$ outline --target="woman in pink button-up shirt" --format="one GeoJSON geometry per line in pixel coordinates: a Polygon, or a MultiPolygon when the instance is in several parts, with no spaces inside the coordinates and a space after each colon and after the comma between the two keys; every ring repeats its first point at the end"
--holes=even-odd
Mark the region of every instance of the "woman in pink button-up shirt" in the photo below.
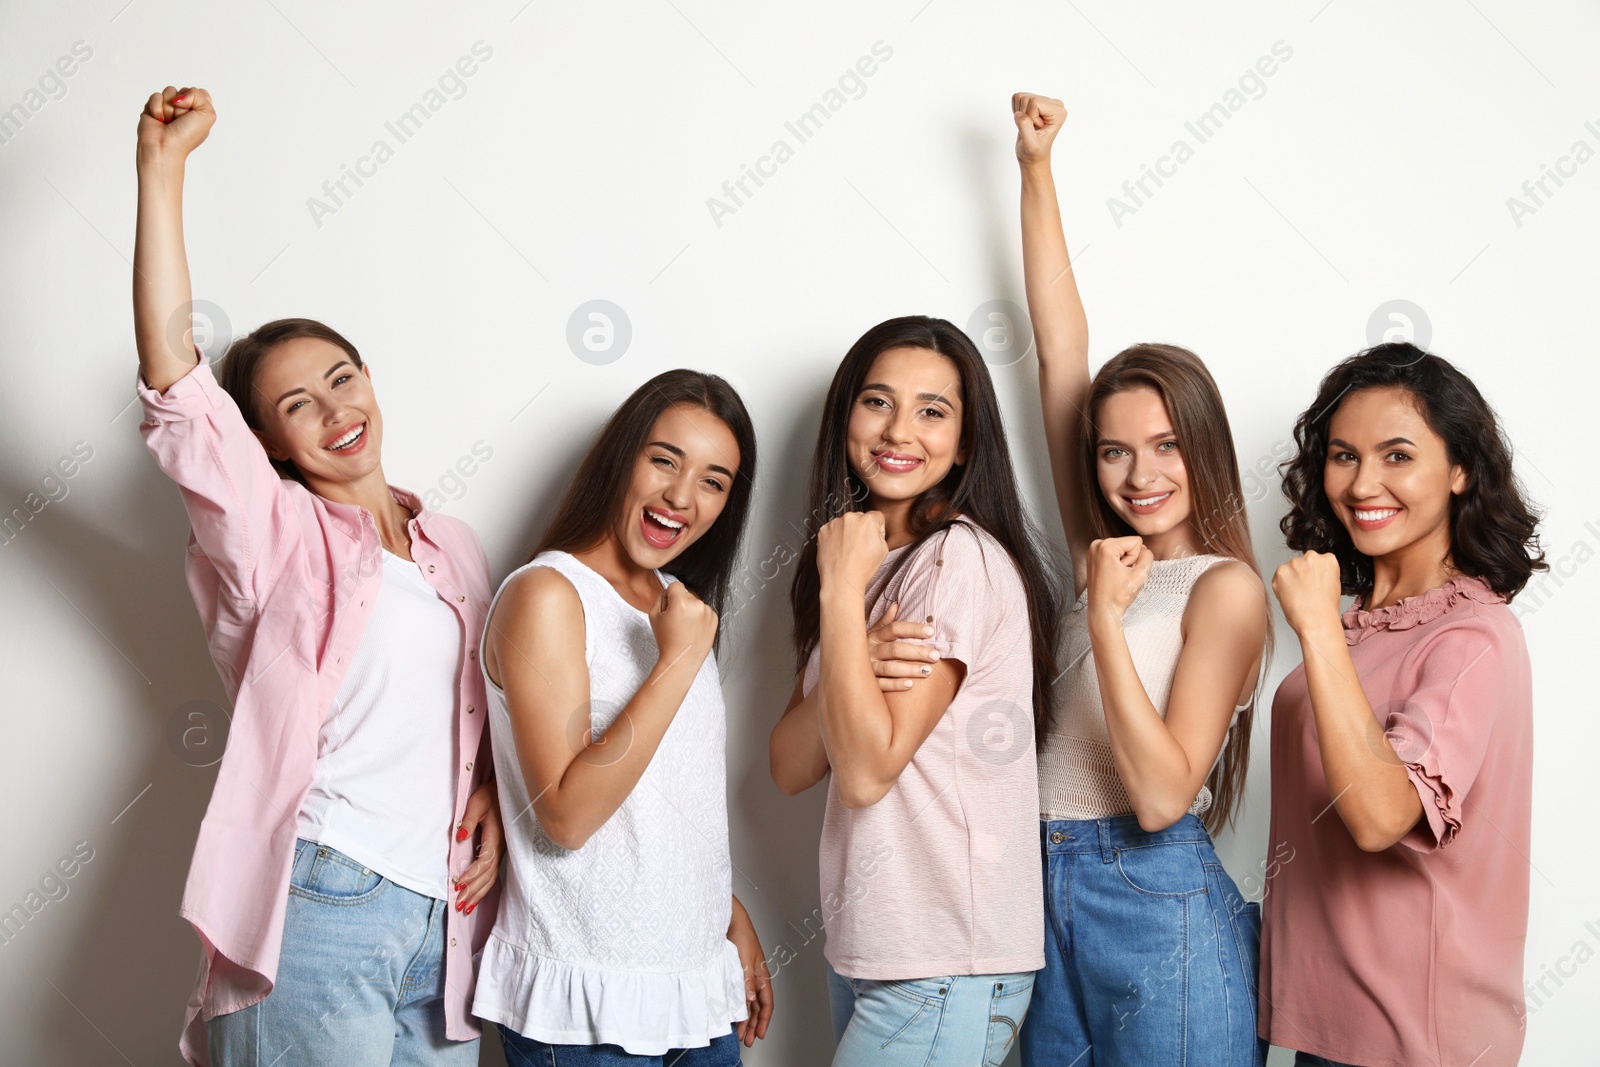
{"type": "Polygon", "coordinates": [[[1522,964],[1528,912],[1532,749],[1531,670],[1522,631],[1507,603],[1544,564],[1535,537],[1536,521],[1514,478],[1510,448],[1492,412],[1470,380],[1452,365],[1409,344],[1383,344],[1333,368],[1296,427],[1297,455],[1288,463],[1283,487],[1292,505],[1282,524],[1290,546],[1306,553],[1280,567],[1272,585],[1299,640],[1305,662],[1283,681],[1272,708],[1272,850],[1276,869],[1265,900],[1259,1006],[1260,1036],[1297,1051],[1299,1067],[1507,1067],[1518,1062],[1523,1038],[1522,964]],[[1340,618],[1340,592],[1356,594],[1356,605],[1340,618]]]}
{"type": "Polygon", "coordinates": [[[476,651],[491,590],[486,560],[474,532],[457,520],[424,511],[414,496],[386,485],[380,461],[383,421],[365,366],[349,341],[311,320],[279,320],[233,345],[218,382],[189,339],[190,284],[183,244],[181,195],[186,157],[208,134],[215,115],[205,90],[169,88],[150,97],[139,123],[134,305],[145,443],[182,492],[192,526],[186,571],[215,662],[234,705],[228,745],[198,839],[180,911],[200,936],[204,957],[179,1046],[190,1063],[458,1063],[476,1064],[478,1027],[470,1016],[474,959],[492,925],[500,832],[476,651]],[[416,744],[439,807],[418,845],[405,842],[415,802],[373,755],[398,732],[437,744],[416,744]],[[303,840],[312,793],[326,800],[311,823],[331,827],[327,810],[346,803],[345,834],[380,858],[352,857],[348,846],[303,840]],[[353,708],[366,708],[367,765],[357,773],[329,756],[358,748],[353,708]],[[425,700],[407,699],[417,659],[434,665],[425,700]],[[405,638],[420,622],[447,640],[413,648],[405,638]],[[423,859],[404,874],[383,869],[395,853],[423,859]],[[395,646],[373,648],[368,626],[395,646]],[[437,887],[431,896],[399,883],[437,887]]]}

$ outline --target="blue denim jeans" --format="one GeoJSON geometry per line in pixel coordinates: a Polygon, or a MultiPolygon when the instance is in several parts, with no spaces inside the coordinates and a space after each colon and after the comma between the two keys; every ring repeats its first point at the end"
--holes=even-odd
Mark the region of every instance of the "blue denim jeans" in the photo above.
{"type": "Polygon", "coordinates": [[[832,1067],[999,1067],[1014,1045],[1033,992],[1034,973],[943,977],[895,981],[876,981],[841,977],[829,966],[828,973],[831,1016],[838,1045],[832,1067]]]}
{"type": "Polygon", "coordinates": [[[1099,1067],[1261,1067],[1265,1055],[1256,1035],[1260,906],[1245,902],[1215,854],[1209,834],[1198,817],[1189,814],[1161,832],[1146,833],[1132,815],[1094,820],[1054,820],[1040,825],[1045,862],[1046,965],[1038,974],[1033,1006],[1021,1035],[1024,1065],[1089,1064],[1099,1067]]]}
{"type": "Polygon", "coordinates": [[[707,1047],[669,1050],[666,1054],[654,1056],[629,1054],[617,1045],[552,1045],[522,1036],[502,1026],[499,1030],[508,1067],[737,1067],[742,1062],[737,1031],[713,1039],[707,1047]]]}
{"type": "Polygon", "coordinates": [[[242,1010],[214,1017],[206,1024],[212,1067],[476,1067],[480,1041],[453,1041],[444,1036],[444,927],[449,904],[402,888],[336,850],[300,839],[296,844],[278,974],[273,991],[263,1000],[242,1010]]]}

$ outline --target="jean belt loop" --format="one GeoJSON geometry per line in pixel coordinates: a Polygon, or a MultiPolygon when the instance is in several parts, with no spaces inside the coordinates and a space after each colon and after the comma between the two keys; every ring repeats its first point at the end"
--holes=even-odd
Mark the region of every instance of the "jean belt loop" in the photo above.
{"type": "Polygon", "coordinates": [[[1115,858],[1114,823],[1111,818],[1102,818],[1097,821],[1097,826],[1102,862],[1108,864],[1115,858]]]}

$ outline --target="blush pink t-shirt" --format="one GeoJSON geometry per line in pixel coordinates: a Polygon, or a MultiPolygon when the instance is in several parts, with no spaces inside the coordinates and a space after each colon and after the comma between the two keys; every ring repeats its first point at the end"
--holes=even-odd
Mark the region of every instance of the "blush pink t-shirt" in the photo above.
{"type": "Polygon", "coordinates": [[[1352,610],[1344,616],[1345,635],[1362,687],[1421,799],[1424,816],[1402,841],[1377,854],[1360,850],[1336,810],[1325,778],[1303,665],[1285,678],[1273,702],[1271,852],[1280,859],[1267,889],[1260,966],[1259,1033],[1274,1044],[1365,1067],[1505,1067],[1517,1063],[1523,1041],[1523,961],[1529,900],[1532,757],[1531,667],[1521,627],[1502,597],[1477,578],[1462,577],[1382,610],[1352,610]]]}
{"type": "MultiPolygon", "coordinates": [[[[966,675],[951,704],[882,801],[862,809],[845,808],[830,777],[820,852],[820,878],[828,960],[839,974],[853,978],[888,980],[1033,971],[1043,966],[1044,930],[1032,700],[1033,668],[1028,604],[1020,573],[1008,552],[989,533],[959,521],[918,546],[893,550],[868,588],[869,626],[896,602],[901,620],[926,621],[936,629],[931,647],[966,666],[966,675]]],[[[812,653],[802,687],[808,694],[820,679],[820,652],[812,653]]]]}

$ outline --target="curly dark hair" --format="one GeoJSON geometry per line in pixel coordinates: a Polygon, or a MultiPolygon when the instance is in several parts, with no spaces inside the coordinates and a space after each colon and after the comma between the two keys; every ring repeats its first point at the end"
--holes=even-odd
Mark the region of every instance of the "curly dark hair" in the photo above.
{"type": "Polygon", "coordinates": [[[1466,488],[1450,500],[1450,560],[1459,572],[1481,579],[1509,600],[1519,593],[1535,571],[1548,569],[1537,538],[1538,512],[1530,503],[1513,471],[1512,450],[1495,414],[1471,380],[1448,361],[1406,342],[1381,344],[1345,359],[1324,376],[1315,400],[1295,424],[1296,455],[1281,465],[1282,490],[1292,506],[1279,525],[1291,550],[1332,553],[1340,560],[1342,589],[1348,594],[1367,592],[1373,580],[1372,559],[1356,550],[1347,529],[1337,518],[1322,486],[1330,421],[1347,395],[1369,388],[1402,388],[1412,397],[1428,426],[1444,441],[1449,461],[1466,471],[1466,488]]]}

